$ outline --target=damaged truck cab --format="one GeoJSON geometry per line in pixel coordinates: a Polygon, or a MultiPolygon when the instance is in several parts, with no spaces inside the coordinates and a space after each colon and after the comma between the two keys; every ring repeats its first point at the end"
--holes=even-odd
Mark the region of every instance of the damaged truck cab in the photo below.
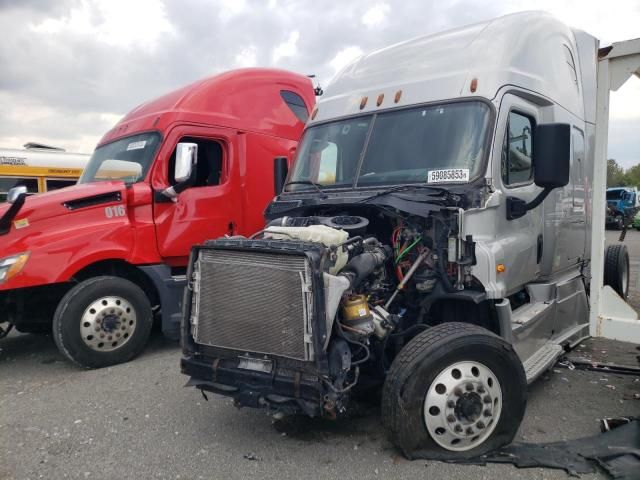
{"type": "Polygon", "coordinates": [[[238,406],[262,407],[270,411],[336,418],[348,412],[350,397],[382,388],[382,420],[395,444],[410,458],[474,457],[512,440],[525,411],[527,384],[549,368],[563,351],[588,336],[588,305],[590,214],[590,183],[593,175],[597,40],[542,13],[522,13],[402,43],[362,56],[339,73],[315,108],[306,127],[285,190],[266,208],[267,226],[252,238],[232,237],[209,241],[192,249],[182,328],[183,348],[182,369],[194,387],[233,397],[238,406]]]}

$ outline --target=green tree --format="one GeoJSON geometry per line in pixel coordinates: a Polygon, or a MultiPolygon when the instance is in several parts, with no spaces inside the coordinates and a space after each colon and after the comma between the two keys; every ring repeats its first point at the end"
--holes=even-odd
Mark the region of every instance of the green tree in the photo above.
{"type": "Polygon", "coordinates": [[[640,164],[638,164],[626,170],[624,176],[624,180],[627,186],[631,186],[640,187],[640,164]]]}
{"type": "Polygon", "coordinates": [[[627,186],[625,177],[625,173],[623,169],[617,162],[615,159],[607,159],[607,187],[627,186]]]}

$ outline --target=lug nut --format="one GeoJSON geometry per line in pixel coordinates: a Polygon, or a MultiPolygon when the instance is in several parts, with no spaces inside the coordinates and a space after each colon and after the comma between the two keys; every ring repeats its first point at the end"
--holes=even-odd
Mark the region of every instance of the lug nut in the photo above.
{"type": "Polygon", "coordinates": [[[447,416],[447,421],[450,423],[454,423],[456,421],[456,417],[453,415],[451,414],[447,416]]]}
{"type": "Polygon", "coordinates": [[[478,423],[477,421],[476,427],[479,429],[484,429],[485,427],[485,426],[484,422],[480,421],[478,423]]]}
{"type": "Polygon", "coordinates": [[[474,433],[474,430],[470,427],[469,426],[466,430],[466,434],[471,435],[475,434],[474,433]]]}
{"type": "Polygon", "coordinates": [[[492,402],[492,401],[491,397],[487,395],[483,398],[483,402],[486,404],[491,404],[492,402]]]}
{"type": "Polygon", "coordinates": [[[450,408],[455,408],[455,402],[453,400],[449,400],[447,403],[447,407],[450,408]]]}
{"type": "Polygon", "coordinates": [[[485,409],[483,413],[484,416],[487,417],[491,417],[492,415],[492,414],[491,410],[487,409],[485,409]]]}
{"type": "Polygon", "coordinates": [[[460,387],[456,387],[453,392],[457,396],[462,396],[463,394],[463,392],[461,388],[460,387]]]}
{"type": "Polygon", "coordinates": [[[474,387],[472,383],[467,383],[466,386],[466,390],[469,391],[473,391],[474,389],[474,387]]]}
{"type": "Polygon", "coordinates": [[[477,392],[481,394],[485,393],[486,390],[485,389],[483,386],[479,386],[477,389],[477,392]]]}
{"type": "Polygon", "coordinates": [[[455,424],[454,430],[455,432],[460,433],[464,430],[463,429],[461,425],[457,424],[456,426],[455,424]]]}

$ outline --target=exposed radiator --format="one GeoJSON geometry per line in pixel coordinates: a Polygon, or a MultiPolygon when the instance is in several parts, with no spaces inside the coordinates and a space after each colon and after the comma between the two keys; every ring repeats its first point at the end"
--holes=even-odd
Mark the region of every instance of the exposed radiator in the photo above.
{"type": "Polygon", "coordinates": [[[277,355],[298,360],[311,360],[313,355],[311,343],[311,319],[313,315],[313,302],[311,286],[311,270],[306,257],[302,255],[209,249],[199,251],[195,266],[196,280],[194,286],[191,320],[194,340],[200,344],[248,352],[277,355]]]}

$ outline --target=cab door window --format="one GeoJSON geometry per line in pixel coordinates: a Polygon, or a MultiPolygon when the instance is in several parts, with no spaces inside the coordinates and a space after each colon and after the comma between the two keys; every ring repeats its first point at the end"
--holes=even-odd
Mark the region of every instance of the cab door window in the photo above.
{"type": "MultiPolygon", "coordinates": [[[[179,142],[197,143],[198,147],[198,155],[194,181],[191,187],[215,186],[223,183],[225,171],[224,168],[224,152],[221,143],[215,140],[192,137],[182,137],[179,142]]],[[[176,149],[174,149],[169,164],[169,181],[171,185],[175,185],[174,169],[175,163],[176,149]]]]}
{"type": "Polygon", "coordinates": [[[512,111],[509,115],[506,135],[502,153],[501,167],[503,184],[506,186],[513,186],[530,183],[533,177],[532,157],[533,135],[533,131],[534,123],[531,118],[518,112],[512,111]]]}

